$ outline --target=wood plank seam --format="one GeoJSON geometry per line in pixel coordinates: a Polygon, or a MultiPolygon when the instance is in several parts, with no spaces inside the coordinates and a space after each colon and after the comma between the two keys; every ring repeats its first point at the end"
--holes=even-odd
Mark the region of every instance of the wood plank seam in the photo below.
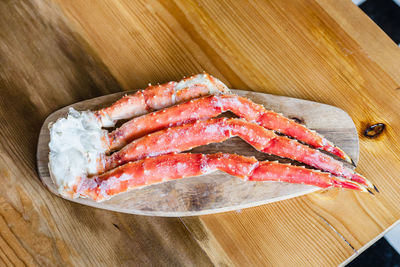
{"type": "Polygon", "coordinates": [[[353,250],[355,254],[358,254],[358,252],[351,243],[347,240],[346,239],[336,228],[332,225],[322,216],[320,214],[316,213],[316,215],[320,217],[336,234],[347,244],[349,245],[352,250],[353,250]]]}

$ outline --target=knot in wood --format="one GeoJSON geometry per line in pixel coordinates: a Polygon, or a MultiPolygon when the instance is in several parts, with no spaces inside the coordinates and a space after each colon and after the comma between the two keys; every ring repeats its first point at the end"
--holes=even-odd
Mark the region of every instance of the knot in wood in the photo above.
{"type": "Polygon", "coordinates": [[[379,136],[384,130],[386,126],[385,125],[384,123],[378,123],[371,125],[366,128],[364,132],[364,136],[368,138],[375,138],[379,136]]]}

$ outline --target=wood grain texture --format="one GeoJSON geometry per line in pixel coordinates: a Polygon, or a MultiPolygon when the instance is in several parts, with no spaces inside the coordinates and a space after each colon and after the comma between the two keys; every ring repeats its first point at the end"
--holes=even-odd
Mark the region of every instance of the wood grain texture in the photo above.
{"type": "Polygon", "coordinates": [[[384,134],[376,140],[370,140],[361,136],[361,158],[359,169],[385,191],[375,198],[357,195],[347,192],[324,194],[315,194],[275,205],[271,212],[281,214],[283,208],[288,217],[275,220],[260,230],[256,229],[241,238],[242,242],[230,238],[238,231],[236,222],[239,218],[243,225],[249,217],[253,223],[262,222],[266,219],[266,208],[255,208],[257,216],[247,217],[247,210],[240,214],[208,216],[200,219],[207,233],[216,233],[215,221],[227,215],[222,228],[231,230],[216,235],[225,250],[230,250],[234,256],[238,249],[250,256],[237,258],[236,263],[245,264],[258,257],[260,252],[244,245],[250,243],[258,246],[272,235],[277,236],[274,255],[267,250],[261,252],[262,258],[281,264],[297,262],[320,264],[338,264],[345,258],[356,253],[341,238],[340,245],[331,238],[338,236],[332,229],[337,231],[357,250],[362,250],[364,245],[398,220],[399,211],[395,204],[398,200],[397,174],[399,170],[397,136],[399,121],[397,114],[400,84],[398,47],[350,1],[287,1],[234,1],[230,2],[202,1],[169,1],[137,2],[121,1],[91,6],[91,12],[83,5],[76,5],[61,0],[57,1],[72,21],[75,28],[92,46],[125,89],[143,85],[132,78],[128,64],[138,74],[142,68],[151,72],[155,80],[165,81],[178,78],[179,73],[191,73],[204,69],[213,73],[217,67],[216,75],[232,87],[255,90],[313,100],[338,106],[350,113],[360,133],[369,124],[384,122],[388,127],[384,134]],[[316,227],[304,223],[312,218],[324,230],[323,235],[329,237],[322,245],[327,249],[316,257],[312,236],[316,227]],[[291,233],[296,230],[296,238],[309,241],[299,249],[289,249],[294,241],[291,233]],[[280,234],[278,230],[288,219],[294,221],[292,227],[280,234]],[[121,30],[112,34],[114,42],[110,42],[108,28],[121,30]],[[253,235],[262,237],[257,243],[253,239],[253,235]],[[123,50],[141,54],[119,53],[123,50]],[[152,56],[162,54],[156,62],[152,56]],[[275,255],[291,255],[287,259],[275,255]],[[301,208],[308,205],[311,209],[305,210],[301,208]],[[301,225],[301,230],[295,225],[301,225]]]}
{"type": "Polygon", "coordinates": [[[17,1],[0,2],[0,168],[3,185],[0,189],[1,217],[6,222],[0,229],[0,259],[7,264],[90,265],[241,265],[337,265],[361,251],[374,239],[399,220],[400,170],[399,160],[400,104],[400,50],[370,19],[348,0],[244,1],[130,1],[126,0],[100,1],[31,0],[17,1]],[[145,87],[148,82],[166,82],[203,70],[212,73],[232,87],[311,100],[337,106],[350,114],[360,134],[369,123],[384,122],[388,127],[378,139],[368,139],[360,135],[360,160],[357,168],[380,188],[381,194],[374,197],[350,192],[331,190],[236,212],[181,219],[167,219],[118,214],[71,203],[55,197],[40,185],[35,169],[35,149],[40,126],[48,114],[62,106],[108,93],[145,87]]]}
{"type": "MultiPolygon", "coordinates": [[[[135,190],[122,194],[104,202],[98,203],[89,199],[75,199],[71,201],[99,208],[134,214],[173,217],[202,215],[229,211],[261,205],[291,198],[317,191],[317,187],[298,184],[291,184],[275,182],[247,182],[234,177],[223,172],[218,171],[211,174],[157,184],[135,190]]],[[[236,94],[250,99],[259,104],[292,118],[296,118],[304,123],[309,128],[324,134],[329,140],[338,145],[357,163],[358,159],[358,136],[353,121],[344,111],[331,106],[314,102],[267,94],[237,90],[231,90],[236,94]]],[[[104,107],[122,97],[126,93],[122,92],[104,96],[81,102],[63,108],[49,115],[43,124],[39,136],[37,151],[37,166],[40,178],[46,187],[52,192],[58,195],[57,188],[49,175],[48,162],[50,135],[48,125],[67,115],[69,107],[73,107],[77,110],[96,110],[104,107]]],[[[267,155],[263,153],[255,153],[256,150],[239,138],[234,138],[219,144],[212,144],[194,149],[195,153],[213,153],[217,152],[236,153],[242,155],[257,156],[258,160],[279,160],[285,162],[291,161],[267,155]]]]}
{"type": "Polygon", "coordinates": [[[0,188],[0,265],[15,266],[122,266],[149,265],[157,266],[168,265],[191,265],[212,266],[211,261],[199,246],[185,226],[179,219],[162,218],[157,219],[116,213],[87,207],[64,200],[51,194],[42,184],[37,176],[35,158],[38,135],[42,124],[48,114],[61,107],[84,99],[120,91],[120,87],[115,80],[98,60],[84,49],[85,43],[74,36],[67,26],[57,7],[45,1],[0,1],[0,180],[2,184],[0,188]]]}

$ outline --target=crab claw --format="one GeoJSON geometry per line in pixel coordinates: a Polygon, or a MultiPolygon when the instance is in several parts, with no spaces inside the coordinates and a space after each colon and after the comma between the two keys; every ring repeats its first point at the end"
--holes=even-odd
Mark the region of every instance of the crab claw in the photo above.
{"type": "Polygon", "coordinates": [[[353,181],[340,177],[332,175],[328,173],[315,170],[307,169],[303,167],[299,166],[293,166],[289,164],[281,164],[277,162],[270,162],[266,161],[260,163],[259,167],[255,169],[252,175],[249,179],[251,181],[277,181],[293,183],[301,183],[305,184],[314,185],[323,188],[327,188],[332,186],[360,191],[367,192],[367,189],[363,185],[353,181]]]}
{"type": "Polygon", "coordinates": [[[347,155],[344,151],[330,142],[329,142],[321,149],[331,153],[332,154],[337,156],[347,162],[355,166],[355,164],[351,157],[347,155]]]}
{"type": "Polygon", "coordinates": [[[341,177],[335,177],[335,179],[333,179],[333,184],[334,182],[335,187],[340,187],[348,189],[356,190],[364,192],[371,192],[366,187],[361,184],[357,182],[345,179],[341,177]]]}
{"type": "Polygon", "coordinates": [[[357,173],[352,173],[351,176],[351,180],[363,185],[367,187],[367,188],[374,189],[378,192],[379,192],[376,187],[375,185],[374,185],[367,179],[363,176],[357,173]]]}

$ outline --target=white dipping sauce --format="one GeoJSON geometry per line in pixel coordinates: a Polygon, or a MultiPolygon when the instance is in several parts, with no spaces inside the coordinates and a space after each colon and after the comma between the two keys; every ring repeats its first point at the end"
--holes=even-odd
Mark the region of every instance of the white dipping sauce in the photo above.
{"type": "Polygon", "coordinates": [[[52,178],[58,189],[59,193],[65,195],[66,191],[71,191],[72,187],[78,183],[80,177],[87,177],[88,174],[96,174],[100,157],[106,152],[106,144],[103,140],[107,141],[107,131],[102,129],[99,121],[91,111],[84,111],[80,112],[70,107],[67,118],[60,118],[54,124],[49,125],[50,133],[50,141],[49,146],[50,150],[49,157],[49,166],[52,178]]]}

